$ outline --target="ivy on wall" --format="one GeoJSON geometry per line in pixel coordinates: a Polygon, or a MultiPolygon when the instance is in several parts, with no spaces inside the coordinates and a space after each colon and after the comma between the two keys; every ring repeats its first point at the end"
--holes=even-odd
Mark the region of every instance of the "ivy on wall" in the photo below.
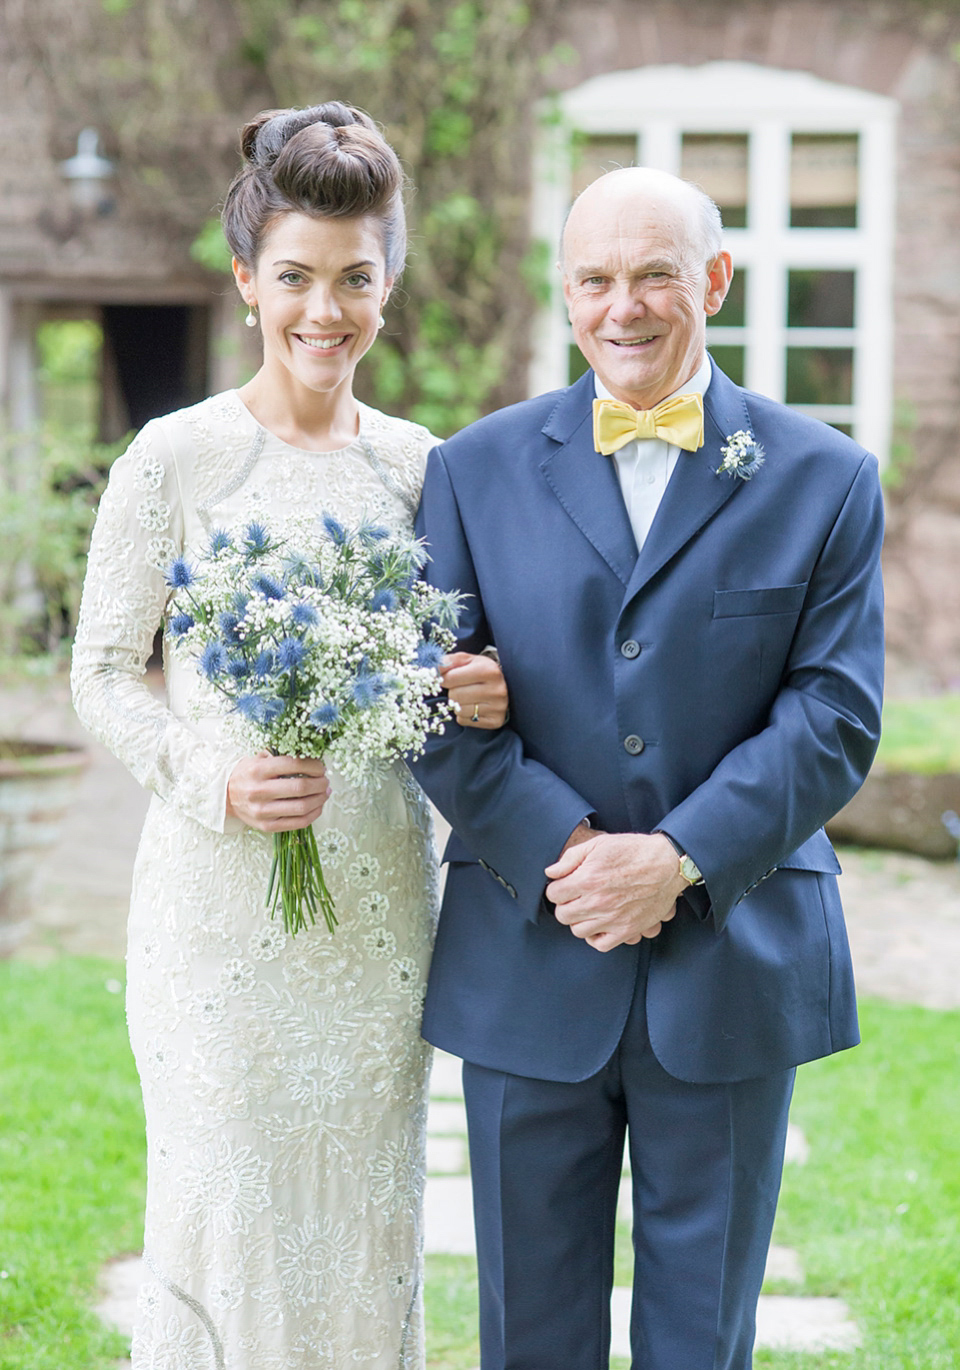
{"type": "Polygon", "coordinates": [[[544,266],[543,251],[529,244],[528,211],[533,104],[562,55],[552,44],[560,0],[309,0],[64,0],[35,0],[19,17],[48,85],[57,125],[73,130],[83,122],[96,123],[117,161],[124,204],[146,222],[163,223],[206,265],[217,264],[219,247],[210,221],[237,163],[237,128],[260,108],[310,105],[335,97],[359,105],[381,123],[408,173],[411,250],[407,270],[387,309],[387,325],[363,368],[360,385],[365,399],[446,435],[492,407],[522,397],[529,323],[544,266]]]}

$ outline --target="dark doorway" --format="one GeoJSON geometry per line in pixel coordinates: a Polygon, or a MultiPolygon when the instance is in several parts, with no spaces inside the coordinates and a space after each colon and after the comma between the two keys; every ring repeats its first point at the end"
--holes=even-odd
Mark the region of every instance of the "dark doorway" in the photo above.
{"type": "Polygon", "coordinates": [[[109,304],[102,307],[103,345],[103,405],[100,437],[109,441],[143,425],[150,419],[194,403],[206,396],[209,312],[206,306],[122,304],[109,304]]]}

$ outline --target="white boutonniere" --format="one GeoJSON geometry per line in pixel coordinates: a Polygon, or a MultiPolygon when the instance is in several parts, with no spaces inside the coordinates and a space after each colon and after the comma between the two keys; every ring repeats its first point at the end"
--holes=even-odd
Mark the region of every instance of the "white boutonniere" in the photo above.
{"type": "Polygon", "coordinates": [[[716,469],[716,475],[726,475],[748,481],[764,463],[764,450],[750,431],[739,430],[726,438],[726,444],[720,448],[724,459],[716,469]]]}

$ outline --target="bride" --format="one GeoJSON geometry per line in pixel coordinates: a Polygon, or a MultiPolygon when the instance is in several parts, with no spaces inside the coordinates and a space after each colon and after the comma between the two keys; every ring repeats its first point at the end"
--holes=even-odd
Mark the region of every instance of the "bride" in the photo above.
{"type": "MultiPolygon", "coordinates": [[[[196,670],[171,657],[165,664],[166,699],[157,699],[141,678],[170,593],[163,574],[176,554],[205,547],[211,530],[264,518],[271,526],[306,508],[355,524],[363,517],[410,532],[431,437],[421,426],[379,413],[353,398],[353,370],[376,337],[383,306],[403,266],[405,243],[401,172],[397,158],[366,114],[335,102],[310,109],[263,113],[242,131],[244,165],[228,191],[223,216],[238,288],[263,336],[263,366],[248,384],[148,424],[114,466],[93,536],[73,663],[74,702],[82,720],[153,793],[135,866],[128,943],[128,1022],[144,1095],[148,1150],[144,1284],[132,1349],[133,1370],[299,1370],[422,1367],[421,1222],[428,1052],[418,1030],[436,909],[436,866],[426,801],[404,766],[395,765],[379,788],[355,789],[317,760],[240,754],[217,718],[198,715],[196,670]],[[313,824],[340,922],[334,936],[320,926],[290,939],[264,909],[273,833],[313,824]]],[[[506,691],[495,661],[459,654],[449,659],[444,680],[464,727],[497,728],[505,717],[506,691]]]]}

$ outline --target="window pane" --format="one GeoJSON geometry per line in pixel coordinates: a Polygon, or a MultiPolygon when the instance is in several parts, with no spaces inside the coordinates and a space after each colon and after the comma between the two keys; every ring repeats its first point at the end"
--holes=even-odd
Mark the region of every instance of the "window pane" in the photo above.
{"type": "Polygon", "coordinates": [[[708,336],[708,346],[710,355],[719,367],[733,381],[739,385],[744,385],[745,350],[744,346],[726,345],[710,345],[708,336]]]}
{"type": "Polygon", "coordinates": [[[635,164],[637,160],[637,138],[633,135],[596,135],[574,134],[572,146],[572,199],[580,194],[589,184],[606,171],[635,164]]]}
{"type": "Polygon", "coordinates": [[[582,376],[589,368],[588,364],[576,344],[570,344],[568,351],[568,384],[571,384],[582,376]]]}
{"type": "Polygon", "coordinates": [[[808,348],[792,347],[787,349],[786,403],[791,404],[809,405],[816,404],[852,404],[853,348],[808,348]]]}
{"type": "Polygon", "coordinates": [[[855,135],[829,135],[793,134],[792,139],[791,178],[791,227],[856,227],[857,221],[859,138],[855,135]]]}
{"type": "Polygon", "coordinates": [[[746,134],[688,134],[682,138],[681,177],[700,185],[719,206],[725,227],[745,227],[747,222],[748,186],[748,138],[746,134]]]}
{"type": "Polygon", "coordinates": [[[788,327],[852,328],[854,324],[855,271],[790,270],[788,284],[788,327]]]}
{"type": "Polygon", "coordinates": [[[708,319],[708,329],[712,322],[727,327],[742,327],[745,323],[745,300],[747,273],[745,269],[737,269],[734,273],[731,285],[720,311],[715,315],[708,319]]]}

